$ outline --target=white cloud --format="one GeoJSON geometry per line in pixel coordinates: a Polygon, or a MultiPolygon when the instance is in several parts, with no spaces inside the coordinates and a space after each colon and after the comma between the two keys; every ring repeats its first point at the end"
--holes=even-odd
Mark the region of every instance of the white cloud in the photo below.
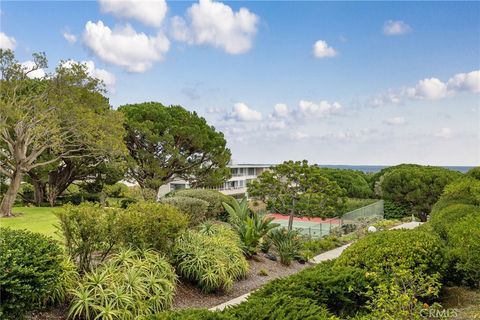
{"type": "Polygon", "coordinates": [[[406,121],[404,117],[391,117],[393,118],[386,119],[384,122],[389,125],[395,126],[396,125],[402,125],[406,124],[406,121]]]}
{"type": "Polygon", "coordinates": [[[414,86],[408,87],[403,87],[399,89],[390,89],[384,93],[376,95],[368,99],[368,104],[373,107],[377,107],[386,105],[399,104],[409,99],[412,100],[422,99],[427,100],[437,100],[454,96],[461,93],[480,93],[480,70],[475,70],[468,73],[458,73],[445,82],[439,79],[434,77],[421,80],[414,86]]]}
{"type": "Polygon", "coordinates": [[[273,121],[269,122],[266,124],[266,128],[270,130],[279,130],[286,129],[287,127],[287,125],[285,121],[283,120],[279,120],[281,121],[273,121]]]}
{"type": "Polygon", "coordinates": [[[316,58],[324,58],[335,57],[337,54],[336,50],[328,45],[326,41],[321,40],[317,40],[319,41],[316,41],[313,47],[313,53],[316,58]]]}
{"type": "Polygon", "coordinates": [[[71,67],[72,64],[79,63],[85,65],[86,69],[87,72],[89,76],[97,79],[102,80],[106,87],[110,89],[113,89],[116,83],[116,79],[115,75],[111,73],[106,70],[98,68],[96,68],[95,64],[93,61],[89,60],[78,62],[73,60],[69,60],[65,62],[64,62],[63,66],[67,68],[71,67]]]}
{"type": "Polygon", "coordinates": [[[253,39],[257,31],[259,17],[245,8],[241,8],[235,13],[231,7],[219,2],[208,0],[201,0],[193,5],[187,10],[187,21],[180,17],[174,17],[171,24],[172,30],[171,34],[177,41],[186,42],[190,44],[205,45],[210,45],[221,49],[230,54],[240,54],[249,51],[252,46],[253,39]]]}
{"type": "Polygon", "coordinates": [[[274,106],[274,111],[272,115],[272,117],[277,118],[283,118],[288,117],[288,116],[290,112],[287,105],[282,103],[279,103],[274,106]]]}
{"type": "Polygon", "coordinates": [[[412,28],[407,24],[403,21],[399,20],[397,21],[389,20],[384,23],[383,29],[383,33],[388,36],[392,36],[401,35],[408,33],[412,31],[412,28]]]}
{"type": "Polygon", "coordinates": [[[460,91],[475,92],[480,93],[480,70],[476,70],[468,73],[461,73],[457,74],[448,80],[447,86],[450,91],[460,91]]]}
{"type": "Polygon", "coordinates": [[[111,13],[118,17],[125,18],[132,18],[141,22],[146,25],[157,27],[161,26],[167,12],[167,5],[165,0],[150,0],[146,1],[142,0],[99,0],[100,4],[100,8],[103,13],[111,13]]]}
{"type": "Polygon", "coordinates": [[[99,58],[108,63],[120,66],[131,72],[144,72],[152,66],[153,62],[162,60],[164,55],[169,49],[169,40],[160,32],[155,36],[148,36],[143,33],[137,33],[130,25],[120,28],[112,30],[101,21],[95,23],[88,21],[85,27],[85,31],[83,37],[85,45],[91,49],[99,58]]]}
{"type": "Polygon", "coordinates": [[[447,95],[447,85],[440,80],[436,78],[428,78],[426,79],[420,80],[416,86],[412,88],[408,88],[407,91],[408,96],[412,98],[422,99],[435,100],[443,98],[447,95]]]}
{"type": "Polygon", "coordinates": [[[64,31],[62,34],[65,39],[70,43],[75,43],[77,41],[77,37],[73,34],[72,34],[69,32],[68,31],[64,31]]]}
{"type": "Polygon", "coordinates": [[[26,76],[32,79],[36,79],[45,77],[46,73],[45,73],[44,69],[41,68],[30,72],[29,71],[34,69],[36,65],[35,62],[31,61],[26,61],[22,63],[21,64],[21,65],[25,71],[25,72],[29,72],[26,76]]]}
{"type": "Polygon", "coordinates": [[[262,119],[262,114],[259,112],[255,110],[249,108],[246,104],[242,103],[236,103],[234,106],[233,111],[231,112],[227,115],[227,119],[233,119],[239,121],[261,121],[262,119]]]}
{"type": "Polygon", "coordinates": [[[324,100],[317,104],[313,103],[314,102],[303,100],[299,101],[298,109],[299,113],[304,117],[325,117],[330,115],[336,112],[342,108],[341,104],[337,102],[330,103],[330,102],[324,100]]]}
{"type": "Polygon", "coordinates": [[[16,46],[16,42],[15,38],[7,36],[5,33],[1,32],[0,33],[0,48],[3,49],[9,49],[14,50],[16,46]]]}
{"type": "Polygon", "coordinates": [[[308,134],[298,131],[297,131],[290,134],[290,139],[293,140],[302,140],[308,138],[309,136],[308,134]]]}
{"type": "Polygon", "coordinates": [[[447,127],[443,127],[445,128],[440,128],[442,129],[435,133],[434,132],[434,136],[439,138],[448,139],[452,137],[453,133],[452,129],[447,127]]]}

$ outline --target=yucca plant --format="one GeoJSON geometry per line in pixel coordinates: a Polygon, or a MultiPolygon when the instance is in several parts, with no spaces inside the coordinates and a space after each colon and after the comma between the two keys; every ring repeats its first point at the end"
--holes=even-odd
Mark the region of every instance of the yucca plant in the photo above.
{"type": "Polygon", "coordinates": [[[224,202],[223,205],[229,216],[229,222],[237,232],[240,238],[245,256],[250,257],[255,254],[258,250],[259,245],[263,237],[271,230],[279,226],[280,225],[272,222],[274,219],[250,210],[248,207],[248,203],[247,198],[243,198],[241,202],[239,202],[233,199],[230,204],[224,202]]]}
{"type": "Polygon", "coordinates": [[[298,232],[294,230],[288,230],[285,228],[278,228],[271,231],[268,236],[275,248],[280,258],[281,263],[288,266],[294,258],[298,253],[301,247],[300,238],[298,232]]]}
{"type": "Polygon", "coordinates": [[[77,289],[71,291],[73,297],[69,312],[69,318],[96,319],[133,319],[159,312],[171,308],[177,277],[172,266],[162,257],[152,250],[142,251],[126,250],[119,253],[93,271],[86,274],[77,289]]]}

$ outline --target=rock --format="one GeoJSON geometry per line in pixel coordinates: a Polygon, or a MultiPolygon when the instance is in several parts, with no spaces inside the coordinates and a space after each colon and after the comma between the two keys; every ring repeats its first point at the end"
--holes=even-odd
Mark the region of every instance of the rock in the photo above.
{"type": "Polygon", "coordinates": [[[367,230],[369,232],[376,232],[377,230],[377,228],[373,226],[369,226],[367,230]]]}
{"type": "Polygon", "coordinates": [[[277,261],[277,258],[274,254],[270,253],[266,253],[265,256],[266,258],[273,261],[277,261]]]}

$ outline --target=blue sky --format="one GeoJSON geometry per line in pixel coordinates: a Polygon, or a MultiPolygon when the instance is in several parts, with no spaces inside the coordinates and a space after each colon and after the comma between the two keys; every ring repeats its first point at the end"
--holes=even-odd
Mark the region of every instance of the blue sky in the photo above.
{"type": "Polygon", "coordinates": [[[407,162],[440,165],[479,165],[480,158],[480,2],[241,2],[215,2],[208,0],[197,2],[167,2],[156,0],[144,2],[100,0],[82,2],[64,1],[47,2],[1,1],[1,46],[14,48],[20,62],[28,62],[32,52],[45,51],[53,68],[62,58],[87,62],[92,75],[103,79],[108,87],[111,104],[115,107],[127,103],[150,101],[181,105],[197,112],[225,134],[235,161],[272,163],[290,159],[304,159],[323,164],[395,164],[407,162]]]}

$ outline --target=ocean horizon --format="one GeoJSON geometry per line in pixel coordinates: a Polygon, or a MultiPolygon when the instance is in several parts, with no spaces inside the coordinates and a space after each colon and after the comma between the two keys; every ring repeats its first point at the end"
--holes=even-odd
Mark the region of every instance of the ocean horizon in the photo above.
{"type": "MultiPolygon", "coordinates": [[[[322,164],[318,164],[318,166],[326,168],[344,169],[348,169],[362,171],[366,173],[375,173],[385,168],[393,166],[394,165],[388,166],[390,165],[338,165],[322,164]]],[[[464,173],[471,169],[475,167],[476,166],[437,166],[440,167],[446,168],[448,169],[458,171],[464,173]]]]}

